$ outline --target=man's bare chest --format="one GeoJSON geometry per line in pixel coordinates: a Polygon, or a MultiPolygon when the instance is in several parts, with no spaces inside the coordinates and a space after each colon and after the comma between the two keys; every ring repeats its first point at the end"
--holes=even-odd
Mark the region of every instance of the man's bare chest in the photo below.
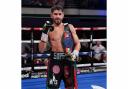
{"type": "Polygon", "coordinates": [[[61,40],[63,35],[64,29],[55,29],[54,31],[49,33],[49,37],[51,41],[60,41],[61,40]]]}

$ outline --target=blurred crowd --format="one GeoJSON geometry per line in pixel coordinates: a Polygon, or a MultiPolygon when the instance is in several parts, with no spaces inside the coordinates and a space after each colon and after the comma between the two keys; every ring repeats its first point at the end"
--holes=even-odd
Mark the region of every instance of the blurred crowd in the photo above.
{"type": "Polygon", "coordinates": [[[22,0],[22,6],[26,6],[30,7],[28,6],[33,7],[50,7],[54,5],[58,5],[58,4],[64,7],[73,8],[80,8],[95,9],[106,9],[106,0],[22,0]]]}

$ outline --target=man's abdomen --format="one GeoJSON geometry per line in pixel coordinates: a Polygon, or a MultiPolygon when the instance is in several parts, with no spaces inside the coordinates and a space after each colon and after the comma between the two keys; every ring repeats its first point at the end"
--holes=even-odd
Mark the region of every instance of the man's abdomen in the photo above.
{"type": "Polygon", "coordinates": [[[52,42],[51,45],[52,51],[55,52],[64,52],[64,50],[62,46],[61,42],[52,42]]]}

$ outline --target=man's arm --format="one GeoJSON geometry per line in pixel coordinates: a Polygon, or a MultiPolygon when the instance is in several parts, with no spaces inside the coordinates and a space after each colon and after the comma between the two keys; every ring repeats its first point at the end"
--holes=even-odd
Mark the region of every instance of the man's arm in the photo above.
{"type": "Polygon", "coordinates": [[[78,58],[80,49],[81,47],[79,39],[76,33],[75,29],[73,25],[69,24],[70,31],[71,31],[74,42],[75,46],[73,52],[71,53],[72,57],[72,59],[73,61],[78,58]]]}
{"type": "Polygon", "coordinates": [[[46,42],[40,41],[39,46],[38,44],[39,52],[42,53],[45,51],[47,43],[46,45],[46,42]]]}
{"type": "MultiPolygon", "coordinates": [[[[47,43],[41,40],[38,46],[40,54],[41,52],[42,54],[45,50],[47,45],[47,43]]],[[[47,67],[48,65],[48,60],[49,59],[45,58],[44,63],[47,67]]]]}
{"type": "Polygon", "coordinates": [[[48,39],[48,34],[46,34],[43,32],[42,31],[41,40],[38,46],[40,54],[41,52],[42,54],[45,50],[47,45],[48,39]]]}
{"type": "Polygon", "coordinates": [[[91,47],[90,49],[94,51],[96,48],[96,46],[91,47]]]}
{"type": "Polygon", "coordinates": [[[73,37],[75,45],[74,50],[75,50],[79,51],[81,47],[79,39],[76,33],[76,31],[73,25],[69,24],[69,27],[73,37]]]}

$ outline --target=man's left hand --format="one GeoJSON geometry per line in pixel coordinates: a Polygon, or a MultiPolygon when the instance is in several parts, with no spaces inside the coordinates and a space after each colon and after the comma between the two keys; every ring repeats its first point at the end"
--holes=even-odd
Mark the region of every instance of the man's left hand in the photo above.
{"type": "Polygon", "coordinates": [[[75,60],[79,55],[79,51],[75,50],[71,53],[71,60],[74,61],[75,61],[75,60]]]}

